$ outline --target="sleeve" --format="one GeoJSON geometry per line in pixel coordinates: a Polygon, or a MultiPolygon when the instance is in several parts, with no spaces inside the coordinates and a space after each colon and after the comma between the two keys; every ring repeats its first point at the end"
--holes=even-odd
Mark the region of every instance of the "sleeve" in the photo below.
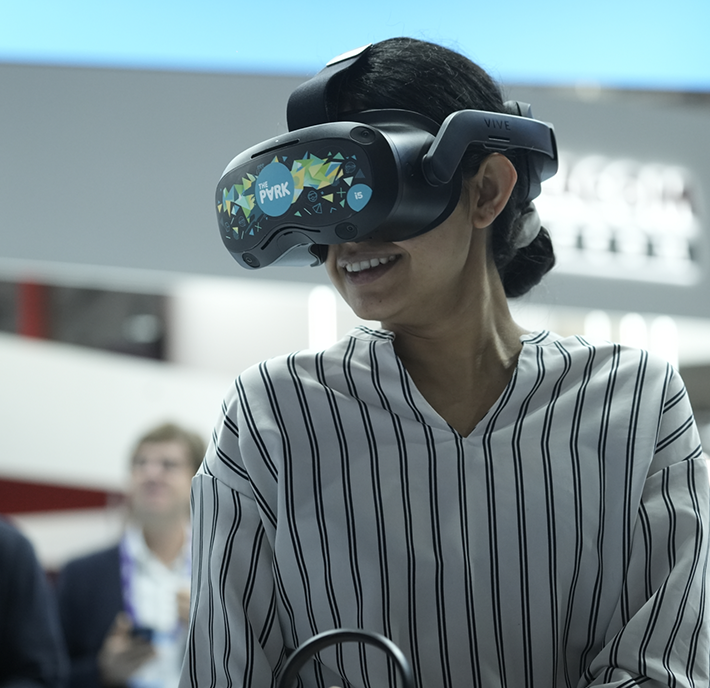
{"type": "Polygon", "coordinates": [[[179,688],[210,688],[214,686],[267,687],[272,685],[285,656],[282,637],[276,614],[276,587],[273,568],[273,554],[264,523],[264,497],[258,494],[242,461],[244,437],[240,438],[238,413],[226,400],[223,410],[224,418],[209,446],[203,466],[193,480],[192,497],[193,563],[190,623],[186,655],[179,688]]]}
{"type": "Polygon", "coordinates": [[[644,487],[633,535],[631,551],[624,587],[602,652],[594,659],[585,675],[587,685],[619,688],[642,685],[649,688],[685,688],[707,686],[710,655],[710,618],[707,605],[709,488],[708,468],[685,389],[679,376],[671,370],[658,430],[654,457],[644,487]]]}
{"type": "MultiPolygon", "coordinates": [[[[62,641],[55,601],[50,591],[49,585],[29,541],[23,536],[8,529],[9,536],[14,538],[9,547],[3,545],[0,557],[0,565],[2,569],[3,597],[0,613],[0,638],[2,642],[0,676],[0,688],[61,688],[66,684],[67,662],[62,641]]],[[[7,533],[3,528],[2,537],[7,533]]]]}

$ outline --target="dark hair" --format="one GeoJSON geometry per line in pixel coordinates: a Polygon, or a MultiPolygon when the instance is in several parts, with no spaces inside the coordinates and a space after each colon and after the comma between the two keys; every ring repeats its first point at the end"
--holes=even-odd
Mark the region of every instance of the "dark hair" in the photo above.
{"type": "MultiPolygon", "coordinates": [[[[339,111],[393,108],[411,110],[427,116],[440,124],[454,111],[465,109],[506,112],[500,88],[482,68],[461,54],[439,45],[410,38],[393,38],[374,44],[363,58],[347,72],[339,93],[339,111]]],[[[511,151],[506,154],[518,171],[518,181],[505,208],[494,222],[492,238],[493,258],[508,297],[522,296],[538,283],[556,262],[549,233],[543,227],[535,240],[527,247],[516,249],[514,243],[520,228],[515,224],[525,206],[524,198],[527,185],[527,168],[524,151],[511,151]]],[[[479,147],[470,146],[462,161],[463,177],[475,176],[483,159],[490,154],[479,147]]]]}
{"type": "Polygon", "coordinates": [[[135,443],[132,458],[134,460],[139,449],[146,443],[177,442],[183,445],[187,451],[191,465],[195,472],[199,469],[205,454],[206,448],[204,441],[201,436],[194,432],[171,422],[166,422],[144,433],[135,443]]]}

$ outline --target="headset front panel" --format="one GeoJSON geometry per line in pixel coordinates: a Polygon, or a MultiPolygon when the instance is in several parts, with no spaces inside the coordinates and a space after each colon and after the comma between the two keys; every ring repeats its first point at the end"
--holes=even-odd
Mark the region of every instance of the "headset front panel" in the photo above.
{"type": "Polygon", "coordinates": [[[217,212],[223,242],[233,255],[248,252],[259,256],[259,265],[266,265],[276,260],[280,236],[298,229],[298,234],[307,242],[328,244],[340,241],[359,240],[378,217],[387,215],[396,197],[397,172],[389,145],[380,132],[371,127],[351,122],[320,125],[262,143],[237,156],[230,164],[221,180],[216,193],[217,212]]]}

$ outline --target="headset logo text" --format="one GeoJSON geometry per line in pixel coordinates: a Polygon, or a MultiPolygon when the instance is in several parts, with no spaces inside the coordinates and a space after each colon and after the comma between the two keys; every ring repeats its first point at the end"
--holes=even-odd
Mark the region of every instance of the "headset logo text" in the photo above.
{"type": "Polygon", "coordinates": [[[511,122],[508,120],[501,120],[489,118],[484,118],[484,123],[488,128],[499,129],[511,130],[511,122]]]}
{"type": "Polygon", "coordinates": [[[269,182],[266,181],[259,184],[259,194],[260,204],[263,204],[267,198],[270,201],[292,195],[288,186],[288,182],[277,183],[277,184],[269,188],[269,182]]]}
{"type": "Polygon", "coordinates": [[[265,166],[259,174],[256,180],[256,200],[258,205],[266,215],[274,217],[282,215],[288,210],[293,200],[294,180],[288,167],[281,163],[275,161],[265,166]]]}

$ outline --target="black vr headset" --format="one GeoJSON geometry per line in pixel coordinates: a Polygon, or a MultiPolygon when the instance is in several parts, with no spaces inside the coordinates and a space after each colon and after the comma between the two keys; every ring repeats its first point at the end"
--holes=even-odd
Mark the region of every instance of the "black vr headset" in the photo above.
{"type": "Polygon", "coordinates": [[[530,105],[511,101],[506,104],[507,114],[473,110],[454,111],[441,126],[419,113],[394,109],[369,110],[349,115],[347,121],[336,121],[329,110],[327,93],[370,48],[366,46],[331,60],[319,74],[297,88],[290,96],[287,108],[289,133],[253,146],[231,160],[217,186],[216,197],[218,221],[223,243],[240,265],[251,269],[272,265],[319,265],[326,260],[328,245],[368,240],[399,241],[417,236],[439,225],[451,214],[459,200],[462,182],[459,165],[468,145],[475,144],[492,153],[518,149],[527,151],[529,202],[539,195],[541,182],[556,174],[558,163],[555,135],[551,125],[531,118],[530,105]]]}

